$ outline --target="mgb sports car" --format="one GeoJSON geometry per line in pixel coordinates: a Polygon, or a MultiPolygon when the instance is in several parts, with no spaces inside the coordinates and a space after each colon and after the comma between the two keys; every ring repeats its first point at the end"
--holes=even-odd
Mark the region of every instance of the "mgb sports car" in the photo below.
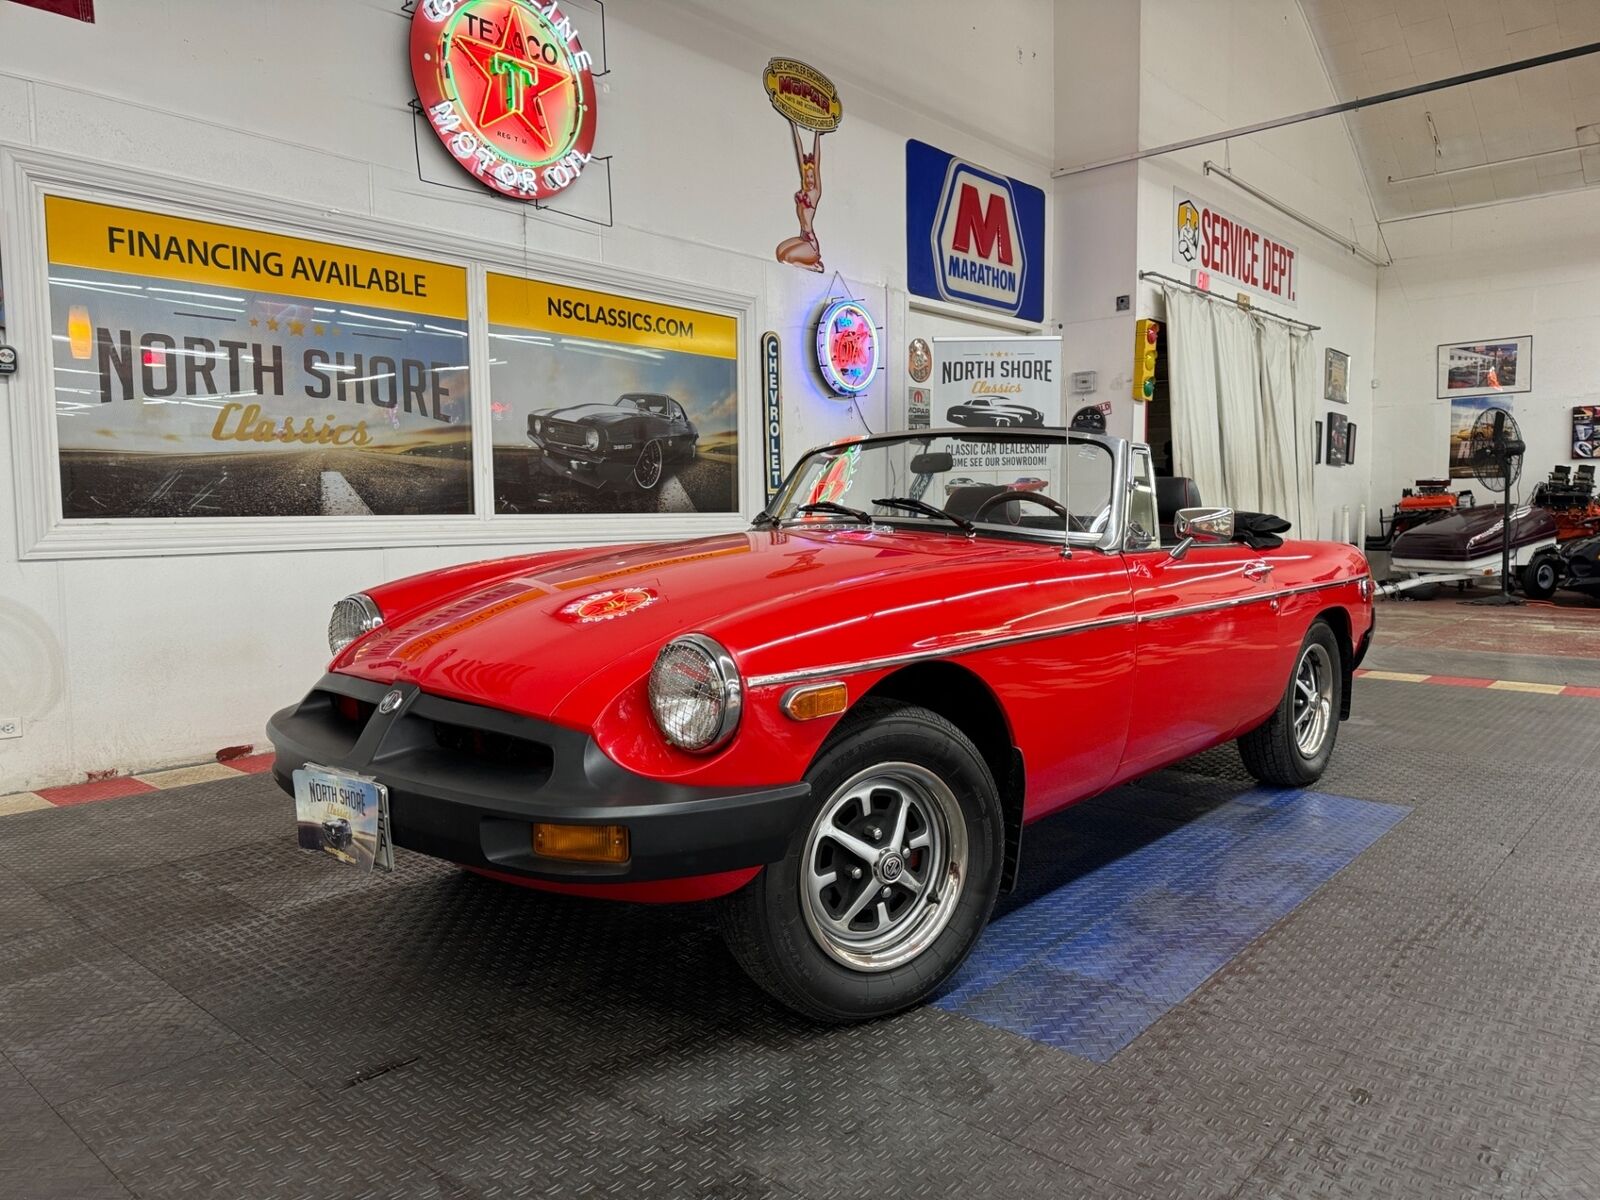
{"type": "Polygon", "coordinates": [[[1161,513],[1148,449],[1116,438],[1058,430],[989,432],[949,429],[847,439],[806,453],[750,529],[683,542],[553,551],[459,566],[380,585],[336,604],[329,629],[333,662],[303,700],[271,718],[276,777],[288,791],[306,775],[381,796],[380,830],[394,844],[512,884],[588,897],[654,902],[715,901],[731,952],[770,994],[815,1019],[846,1022],[894,1012],[932,995],[967,956],[1029,847],[1027,825],[1077,801],[1231,739],[1254,776],[1279,787],[1311,784],[1328,763],[1373,626],[1371,576],[1356,548],[1263,534],[1283,524],[1200,506],[1161,513]],[[944,489],[983,463],[1052,482],[1037,491],[976,482],[944,489]]]}

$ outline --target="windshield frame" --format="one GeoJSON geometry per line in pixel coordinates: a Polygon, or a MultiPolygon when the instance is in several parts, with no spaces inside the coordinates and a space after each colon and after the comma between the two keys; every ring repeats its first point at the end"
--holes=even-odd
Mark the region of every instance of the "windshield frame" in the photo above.
{"type": "MultiPolygon", "coordinates": [[[[1102,533],[1068,531],[1065,543],[1070,547],[1088,547],[1111,553],[1122,550],[1129,507],[1130,447],[1125,438],[1074,431],[1059,427],[1004,430],[1004,439],[1100,446],[1108,452],[1112,461],[1110,516],[1102,533]]],[[[943,437],[972,440],[975,431],[962,427],[940,427],[843,438],[808,450],[787,473],[783,483],[756,519],[760,523],[772,522],[775,514],[786,507],[808,461],[817,456],[836,452],[851,446],[869,447],[900,442],[930,441],[943,437]]],[[[974,536],[1030,541],[1057,547],[1062,546],[1062,533],[1049,530],[1004,530],[980,524],[974,536]]],[[[942,525],[925,517],[893,516],[873,516],[873,524],[966,536],[955,525],[942,525]]],[[[978,431],[978,436],[1000,436],[1001,431],[978,431]]]]}

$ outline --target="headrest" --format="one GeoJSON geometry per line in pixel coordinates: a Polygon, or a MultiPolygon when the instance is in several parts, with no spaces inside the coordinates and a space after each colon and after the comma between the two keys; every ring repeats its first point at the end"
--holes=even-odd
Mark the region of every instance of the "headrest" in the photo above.
{"type": "Polygon", "coordinates": [[[1198,487],[1191,478],[1183,477],[1157,477],[1155,481],[1158,513],[1160,522],[1170,524],[1179,508],[1199,507],[1203,504],[1198,487]]]}
{"type": "Polygon", "coordinates": [[[958,516],[970,518],[984,501],[1007,490],[1004,486],[993,484],[975,484],[961,487],[948,495],[941,505],[946,511],[958,516]]]}

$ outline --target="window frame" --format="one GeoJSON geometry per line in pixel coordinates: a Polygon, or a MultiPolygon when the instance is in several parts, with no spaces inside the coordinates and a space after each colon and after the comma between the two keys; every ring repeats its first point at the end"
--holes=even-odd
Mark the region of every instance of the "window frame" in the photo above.
{"type": "Polygon", "coordinates": [[[180,181],[136,170],[85,162],[47,151],[0,145],[0,261],[6,264],[8,339],[22,350],[22,368],[4,385],[11,421],[11,492],[19,561],[468,545],[566,546],[639,540],[638,514],[498,514],[493,511],[492,414],[487,311],[487,277],[490,271],[690,307],[731,317],[737,322],[738,510],[732,513],[658,514],[647,528],[649,538],[689,537],[740,530],[763,505],[757,417],[749,412],[758,394],[754,372],[760,311],[759,293],[701,285],[553,254],[529,255],[500,243],[361,214],[345,214],[293,200],[180,181]],[[472,429],[473,512],[450,516],[264,517],[68,519],[63,516],[52,345],[49,261],[44,212],[47,194],[422,259],[467,270],[472,429]]]}

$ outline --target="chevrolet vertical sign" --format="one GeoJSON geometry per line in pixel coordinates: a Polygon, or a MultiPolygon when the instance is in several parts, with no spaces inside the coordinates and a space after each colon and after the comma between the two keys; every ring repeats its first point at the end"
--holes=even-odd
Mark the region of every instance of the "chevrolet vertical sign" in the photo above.
{"type": "Polygon", "coordinates": [[[909,140],[906,147],[908,285],[912,294],[989,309],[1032,322],[1043,319],[1044,269],[1044,194],[1041,189],[957,158],[920,141],[909,140]]]}
{"type": "Polygon", "coordinates": [[[781,441],[781,344],[778,333],[769,331],[762,335],[760,347],[763,404],[762,417],[764,440],[765,492],[768,502],[776,495],[784,480],[781,441]]]}

